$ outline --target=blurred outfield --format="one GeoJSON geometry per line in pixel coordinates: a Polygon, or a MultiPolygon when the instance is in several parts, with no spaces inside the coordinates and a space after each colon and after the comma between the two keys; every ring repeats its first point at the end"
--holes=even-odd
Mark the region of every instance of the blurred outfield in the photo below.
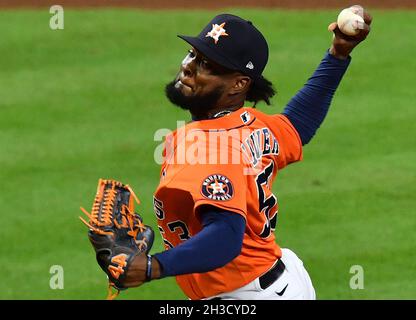
{"type": "MultiPolygon", "coordinates": [[[[158,183],[159,166],[153,160],[154,149],[160,143],[153,140],[154,132],[160,128],[176,128],[176,120],[190,120],[187,114],[169,105],[163,94],[163,87],[175,74],[188,47],[175,34],[196,34],[217,11],[168,12],[128,10],[65,11],[65,30],[53,31],[49,29],[49,11],[0,11],[0,167],[1,247],[0,262],[4,276],[0,285],[0,299],[101,299],[105,297],[106,283],[105,276],[96,264],[92,249],[86,237],[86,229],[78,219],[80,205],[90,208],[98,177],[111,177],[130,184],[142,200],[141,210],[147,222],[155,226],[152,204],[152,194],[158,183]],[[50,290],[50,265],[63,265],[65,272],[65,290],[50,290]]],[[[336,96],[329,115],[318,135],[304,150],[304,161],[281,172],[273,188],[281,203],[277,237],[279,243],[294,250],[307,265],[319,299],[416,299],[415,219],[416,167],[415,132],[415,27],[416,12],[374,11],[373,31],[367,42],[354,52],[352,64],[336,96]],[[349,285],[351,265],[362,265],[365,272],[365,290],[351,290],[349,285]]],[[[265,75],[274,82],[279,94],[271,108],[261,104],[260,109],[268,113],[278,112],[314,70],[330,43],[331,35],[325,30],[338,11],[222,10],[241,15],[255,23],[268,39],[271,52],[265,75]]],[[[121,294],[120,299],[185,299],[174,280],[170,278],[153,282],[121,294]]],[[[153,253],[162,249],[161,239],[158,233],[153,253]]]]}

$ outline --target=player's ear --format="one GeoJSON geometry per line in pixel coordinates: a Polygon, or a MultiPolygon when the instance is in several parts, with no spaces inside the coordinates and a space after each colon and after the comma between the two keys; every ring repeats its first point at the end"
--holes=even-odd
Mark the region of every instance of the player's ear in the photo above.
{"type": "Polygon", "coordinates": [[[246,93],[248,90],[250,86],[251,82],[251,78],[247,76],[243,75],[239,75],[234,78],[233,86],[230,91],[231,94],[246,93]]]}

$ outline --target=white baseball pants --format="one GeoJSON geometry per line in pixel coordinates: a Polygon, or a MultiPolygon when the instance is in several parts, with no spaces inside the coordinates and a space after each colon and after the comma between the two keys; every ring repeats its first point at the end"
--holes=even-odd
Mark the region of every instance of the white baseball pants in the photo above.
{"type": "Polygon", "coordinates": [[[282,260],[285,265],[285,269],[278,279],[267,288],[263,290],[260,286],[258,278],[246,285],[232,292],[224,293],[207,299],[218,298],[226,300],[315,300],[316,298],[314,289],[308,273],[304,267],[302,262],[293,251],[286,249],[282,249],[282,260]]]}

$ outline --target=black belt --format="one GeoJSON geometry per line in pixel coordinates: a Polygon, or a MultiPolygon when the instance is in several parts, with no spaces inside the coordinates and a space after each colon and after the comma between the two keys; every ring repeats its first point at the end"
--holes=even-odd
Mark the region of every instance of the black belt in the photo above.
{"type": "Polygon", "coordinates": [[[274,265],[272,269],[271,269],[263,275],[259,277],[259,282],[260,286],[263,290],[267,288],[279,278],[282,274],[285,269],[285,265],[281,259],[279,259],[277,263],[274,265]]]}
{"type": "MultiPolygon", "coordinates": [[[[272,284],[281,276],[285,269],[285,265],[281,259],[279,259],[277,263],[271,269],[261,276],[259,278],[259,282],[260,286],[263,290],[267,288],[272,284]]],[[[208,299],[210,300],[222,300],[222,298],[220,297],[215,297],[213,298],[208,299]]]]}

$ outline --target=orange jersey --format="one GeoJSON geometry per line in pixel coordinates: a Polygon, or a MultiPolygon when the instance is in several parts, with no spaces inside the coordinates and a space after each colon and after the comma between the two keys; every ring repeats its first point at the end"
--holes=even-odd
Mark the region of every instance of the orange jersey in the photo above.
{"type": "Polygon", "coordinates": [[[288,164],[302,159],[302,145],[298,134],[287,118],[281,114],[267,115],[253,108],[242,108],[220,118],[192,122],[177,130],[166,138],[165,147],[165,158],[161,170],[161,180],[154,196],[154,206],[159,228],[167,250],[176,246],[199,232],[202,227],[199,215],[199,208],[203,205],[210,205],[242,215],[246,221],[246,228],[240,255],[224,266],[209,272],[176,276],[177,282],[186,295],[192,299],[200,299],[235,290],[247,284],[267,271],[281,255],[280,247],[276,244],[274,232],[277,223],[278,211],[277,199],[272,192],[272,185],[279,169],[283,168],[288,164]]]}

